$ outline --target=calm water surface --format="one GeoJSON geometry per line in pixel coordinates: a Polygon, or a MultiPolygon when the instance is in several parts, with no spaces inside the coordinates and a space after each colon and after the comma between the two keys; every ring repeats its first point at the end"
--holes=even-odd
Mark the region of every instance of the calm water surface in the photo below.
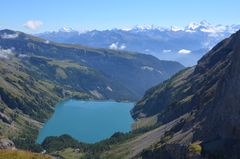
{"type": "Polygon", "coordinates": [[[37,143],[41,143],[46,137],[51,136],[57,136],[65,134],[68,134],[82,142],[93,143],[107,138],[111,136],[115,132],[119,131],[123,132],[127,132],[131,130],[131,124],[134,123],[129,111],[133,108],[133,103],[118,102],[110,101],[89,101],[73,100],[71,99],[58,104],[53,115],[40,131],[38,136],[37,143]]]}

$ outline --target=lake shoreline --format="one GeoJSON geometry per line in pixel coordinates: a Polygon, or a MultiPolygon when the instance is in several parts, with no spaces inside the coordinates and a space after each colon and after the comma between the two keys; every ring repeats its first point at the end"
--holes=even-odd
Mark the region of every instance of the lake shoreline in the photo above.
{"type": "Polygon", "coordinates": [[[59,136],[65,134],[67,134],[77,139],[78,141],[88,143],[93,143],[98,142],[105,139],[109,137],[116,132],[128,132],[132,130],[131,126],[134,121],[132,117],[130,112],[133,107],[135,103],[127,102],[128,101],[123,102],[112,100],[93,100],[87,99],[81,100],[74,98],[64,99],[55,106],[55,110],[53,114],[40,130],[37,138],[35,143],[41,144],[46,137],[53,136],[59,136]],[[61,119],[57,119],[56,115],[62,115],[61,119]],[[47,136],[47,131],[51,132],[47,136]],[[52,128],[48,128],[50,123],[51,127],[52,128]],[[78,123],[74,127],[74,123],[78,123]],[[53,122],[55,120],[55,126],[53,122]],[[102,127],[98,126],[102,124],[102,127]],[[81,129],[78,128],[81,127],[81,129]]]}

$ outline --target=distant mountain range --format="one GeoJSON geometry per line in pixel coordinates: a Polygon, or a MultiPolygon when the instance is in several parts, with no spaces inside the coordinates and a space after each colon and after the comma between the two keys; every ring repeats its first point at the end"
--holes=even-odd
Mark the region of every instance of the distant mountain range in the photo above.
{"type": "Polygon", "coordinates": [[[174,27],[167,28],[150,25],[140,26],[136,26],[132,28],[128,29],[117,29],[98,31],[100,30],[94,30],[81,32],[65,27],[58,30],[60,31],[46,32],[36,35],[36,36],[52,41],[64,43],[85,45],[87,46],[101,48],[109,48],[115,50],[125,50],[153,55],[157,57],[162,60],[171,60],[180,62],[186,66],[190,66],[195,65],[198,60],[208,51],[216,44],[223,39],[240,29],[240,25],[213,25],[205,21],[198,23],[191,23],[185,27],[181,28],[172,26],[174,27]]]}

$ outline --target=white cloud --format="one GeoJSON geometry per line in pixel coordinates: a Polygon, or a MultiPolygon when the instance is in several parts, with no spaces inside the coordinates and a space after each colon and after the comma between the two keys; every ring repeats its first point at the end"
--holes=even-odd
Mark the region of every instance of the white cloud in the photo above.
{"type": "Polygon", "coordinates": [[[0,59],[8,59],[12,56],[14,55],[13,50],[14,49],[4,49],[0,48],[0,59]]]}
{"type": "Polygon", "coordinates": [[[123,50],[124,49],[126,48],[126,45],[124,44],[122,44],[119,49],[123,50]]]}
{"type": "Polygon", "coordinates": [[[172,50],[163,50],[163,53],[168,53],[172,52],[172,50]]]}
{"type": "Polygon", "coordinates": [[[1,35],[1,38],[4,39],[14,39],[18,37],[19,36],[18,33],[13,34],[9,34],[3,33],[5,34],[1,35]]]}
{"type": "Polygon", "coordinates": [[[42,26],[43,24],[44,23],[38,20],[31,20],[27,21],[24,25],[24,27],[25,27],[32,30],[36,30],[42,26]]]}
{"type": "Polygon", "coordinates": [[[118,48],[118,44],[116,43],[112,43],[109,47],[110,49],[117,50],[118,48]]]}
{"type": "Polygon", "coordinates": [[[117,42],[115,43],[111,43],[113,44],[109,45],[109,49],[118,50],[123,50],[127,47],[126,46],[125,44],[118,45],[120,44],[117,42]]]}
{"type": "Polygon", "coordinates": [[[193,51],[185,49],[184,49],[182,49],[177,52],[180,54],[189,54],[193,51]]]}

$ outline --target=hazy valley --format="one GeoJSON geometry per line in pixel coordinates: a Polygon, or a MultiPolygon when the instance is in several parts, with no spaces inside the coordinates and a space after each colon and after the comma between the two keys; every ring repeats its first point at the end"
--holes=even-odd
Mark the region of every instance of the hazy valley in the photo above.
{"type": "Polygon", "coordinates": [[[191,2],[169,1],[114,1],[108,0],[98,1],[94,0],[86,1],[70,0],[32,1],[28,0],[14,1],[2,1],[2,14],[0,14],[0,159],[240,159],[240,30],[238,8],[240,4],[237,0],[229,1],[222,0],[217,2],[204,0],[191,2]]]}

